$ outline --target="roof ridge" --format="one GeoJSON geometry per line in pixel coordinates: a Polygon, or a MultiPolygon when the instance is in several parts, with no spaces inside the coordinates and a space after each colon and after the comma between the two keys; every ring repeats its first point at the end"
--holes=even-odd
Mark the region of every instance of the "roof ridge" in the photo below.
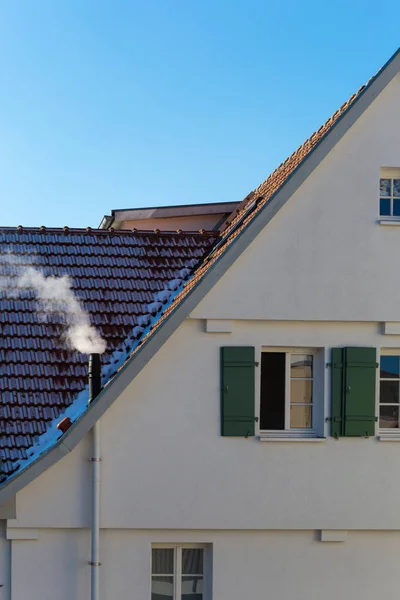
{"type": "Polygon", "coordinates": [[[51,234],[73,235],[84,234],[90,234],[103,236],[122,235],[154,235],[165,236],[172,235],[176,236],[178,234],[183,236],[188,235],[201,235],[215,237],[219,235],[218,231],[201,229],[188,231],[179,229],[175,230],[145,229],[116,229],[112,228],[108,229],[90,228],[92,227],[82,228],[71,228],[67,226],[63,227],[48,227],[44,226],[36,227],[25,227],[20,225],[15,227],[0,227],[0,233],[12,233],[16,232],[22,234],[26,233],[51,234]]]}

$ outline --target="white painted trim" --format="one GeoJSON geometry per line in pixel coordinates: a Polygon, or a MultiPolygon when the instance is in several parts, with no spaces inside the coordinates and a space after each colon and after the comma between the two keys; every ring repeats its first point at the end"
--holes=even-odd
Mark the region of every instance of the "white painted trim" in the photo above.
{"type": "Polygon", "coordinates": [[[324,437],[297,437],[283,436],[277,437],[266,434],[261,434],[260,432],[259,441],[264,442],[304,442],[324,442],[328,439],[324,437]]]}
{"type": "Polygon", "coordinates": [[[208,333],[232,333],[233,328],[233,324],[231,320],[227,320],[205,319],[205,331],[208,333]]]}
{"type": "MultiPolygon", "coordinates": [[[[211,546],[213,544],[210,542],[198,542],[194,543],[188,542],[170,542],[151,542],[151,549],[175,549],[179,548],[188,549],[205,549],[211,546]]],[[[174,539],[177,537],[174,533],[174,539]]]]}
{"type": "Polygon", "coordinates": [[[175,559],[174,566],[174,592],[176,600],[180,600],[182,593],[181,587],[182,583],[182,548],[176,546],[174,554],[175,554],[174,559],[175,559]]]}
{"type": "Polygon", "coordinates": [[[323,542],[343,542],[347,541],[347,537],[348,531],[346,530],[321,530],[320,535],[320,541],[323,542]]]}
{"type": "MultiPolygon", "coordinates": [[[[384,335],[400,335],[400,322],[383,322],[383,331],[384,335]]],[[[394,350],[392,348],[389,353],[389,349],[381,349],[381,354],[388,354],[393,353],[394,350]]]]}
{"type": "Polygon", "coordinates": [[[385,226],[400,226],[400,218],[396,217],[392,217],[390,218],[386,217],[386,218],[378,220],[378,224],[385,226]]]}
{"type": "MultiPolygon", "coordinates": [[[[208,590],[210,589],[210,577],[211,577],[209,560],[207,560],[209,551],[213,544],[195,543],[169,543],[151,543],[151,549],[170,549],[174,551],[173,561],[174,569],[173,574],[165,574],[169,577],[173,577],[173,588],[174,600],[180,599],[182,594],[182,549],[193,549],[195,548],[203,550],[203,573],[197,575],[202,575],[204,588],[204,600],[211,598],[211,594],[208,590]]],[[[150,556],[150,587],[152,584],[153,573],[152,562],[152,556],[150,556]]]]}
{"type": "Polygon", "coordinates": [[[285,431],[290,431],[290,410],[291,406],[290,402],[291,384],[291,354],[288,352],[286,352],[285,357],[285,404],[284,411],[285,427],[285,431]]]}
{"type": "MultiPolygon", "coordinates": [[[[378,419],[376,426],[377,440],[382,441],[400,441],[400,428],[379,428],[380,410],[380,406],[388,406],[397,404],[395,403],[380,403],[380,381],[397,381],[400,385],[399,378],[381,378],[380,373],[380,369],[378,366],[378,375],[376,379],[377,385],[377,392],[376,412],[378,419]]],[[[400,350],[396,348],[381,348],[378,358],[379,366],[380,362],[381,356],[393,356],[400,355],[400,350]]],[[[400,323],[394,322],[388,323],[384,323],[384,329],[388,325],[393,327],[393,331],[399,330],[400,335],[400,323]]]]}
{"type": "Polygon", "coordinates": [[[39,538],[38,529],[20,528],[11,528],[7,527],[6,532],[6,540],[38,540],[39,538]]]}
{"type": "Polygon", "coordinates": [[[293,347],[287,346],[283,347],[279,346],[262,346],[261,352],[269,352],[273,353],[278,352],[294,354],[310,354],[315,355],[323,349],[319,348],[312,347],[314,348],[304,347],[293,347]]]}
{"type": "MultiPolygon", "coordinates": [[[[285,386],[284,429],[280,430],[264,430],[260,431],[260,435],[283,438],[288,437],[302,438],[311,437],[316,437],[315,428],[316,423],[315,418],[315,360],[314,358],[320,350],[316,348],[284,347],[262,346],[261,353],[268,353],[277,352],[285,354],[285,386]],[[313,376],[310,378],[294,378],[312,381],[312,403],[298,403],[299,406],[304,405],[311,405],[312,409],[312,427],[303,429],[290,427],[290,420],[291,406],[296,404],[291,403],[291,356],[296,354],[313,356],[312,372],[313,376]]],[[[259,407],[259,415],[260,413],[260,405],[259,407]]]]}
{"type": "Polygon", "coordinates": [[[400,168],[398,167],[391,167],[385,166],[387,167],[381,167],[380,170],[380,178],[386,179],[389,178],[396,178],[396,179],[400,177],[400,168]]]}

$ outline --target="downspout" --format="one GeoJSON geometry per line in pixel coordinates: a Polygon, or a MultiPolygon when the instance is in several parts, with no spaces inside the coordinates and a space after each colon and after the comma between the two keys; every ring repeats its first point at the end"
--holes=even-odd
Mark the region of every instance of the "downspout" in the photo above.
{"type": "MultiPolygon", "coordinates": [[[[91,559],[89,564],[91,565],[91,600],[99,600],[99,587],[100,547],[100,480],[101,476],[100,467],[100,420],[98,420],[92,428],[92,456],[90,460],[92,467],[91,525],[91,559]]],[[[89,367],[88,371],[89,383],[89,404],[95,399],[101,390],[101,366],[99,354],[91,354],[89,358],[89,367]]]]}

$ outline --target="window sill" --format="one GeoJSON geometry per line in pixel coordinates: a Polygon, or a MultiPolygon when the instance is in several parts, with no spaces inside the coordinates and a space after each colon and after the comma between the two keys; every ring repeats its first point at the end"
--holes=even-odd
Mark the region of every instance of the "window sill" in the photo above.
{"type": "Polygon", "coordinates": [[[313,442],[311,443],[320,442],[324,442],[328,438],[315,436],[313,437],[308,437],[304,436],[304,437],[285,436],[283,435],[279,437],[261,433],[259,436],[259,441],[266,442],[296,442],[294,443],[303,442],[313,442]]]}
{"type": "Polygon", "coordinates": [[[400,442],[400,431],[399,433],[393,434],[378,434],[377,439],[382,442],[400,442]]]}
{"type": "Polygon", "coordinates": [[[377,221],[380,225],[389,226],[400,226],[400,217],[387,217],[383,218],[381,218],[377,221]]]}

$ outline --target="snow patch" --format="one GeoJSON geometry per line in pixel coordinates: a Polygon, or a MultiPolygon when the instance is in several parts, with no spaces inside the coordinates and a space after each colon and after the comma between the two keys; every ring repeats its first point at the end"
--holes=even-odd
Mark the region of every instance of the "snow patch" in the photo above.
{"type": "Polygon", "coordinates": [[[149,312],[154,316],[156,315],[161,308],[162,307],[162,303],[158,301],[156,301],[154,302],[149,304],[148,307],[149,312]]]}
{"type": "MultiPolygon", "coordinates": [[[[153,303],[148,304],[149,314],[141,315],[138,319],[138,325],[132,328],[131,334],[125,339],[120,348],[115,350],[107,364],[102,366],[101,377],[102,387],[115,375],[119,368],[123,366],[142,340],[149,332],[159,317],[158,313],[161,309],[165,310],[183,288],[186,282],[182,280],[188,277],[191,271],[184,267],[180,272],[180,278],[176,278],[167,283],[165,289],[155,294],[153,303]]],[[[40,436],[38,442],[27,451],[27,458],[16,463],[19,468],[16,473],[39,457],[43,453],[50,449],[61,436],[61,432],[57,431],[57,424],[63,419],[68,416],[73,423],[88,410],[89,392],[88,386],[86,386],[67,409],[50,423],[45,433],[40,436]]]]}
{"type": "Polygon", "coordinates": [[[57,424],[64,418],[69,417],[73,422],[84,413],[88,406],[89,394],[88,385],[80,392],[73,402],[64,412],[54,419],[51,422],[48,426],[46,432],[40,436],[38,440],[31,448],[27,449],[27,454],[28,458],[24,460],[20,460],[16,462],[16,467],[22,467],[36,459],[40,455],[51,447],[62,434],[57,429],[57,424]]]}
{"type": "MultiPolygon", "coordinates": [[[[134,338],[136,339],[141,336],[144,330],[144,327],[139,325],[137,326],[135,326],[132,331],[133,337],[134,338]]],[[[150,321],[150,317],[149,316],[148,322],[150,321]]]]}
{"type": "Polygon", "coordinates": [[[175,291],[180,285],[182,281],[182,279],[181,278],[178,278],[174,279],[168,283],[168,286],[171,291],[175,291]]]}
{"type": "Polygon", "coordinates": [[[166,302],[167,302],[171,295],[171,291],[165,289],[160,292],[159,292],[157,296],[158,300],[164,304],[166,302]]]}
{"type": "Polygon", "coordinates": [[[151,318],[149,314],[145,314],[138,317],[138,325],[142,327],[145,326],[143,327],[147,326],[150,321],[151,318]]]}

